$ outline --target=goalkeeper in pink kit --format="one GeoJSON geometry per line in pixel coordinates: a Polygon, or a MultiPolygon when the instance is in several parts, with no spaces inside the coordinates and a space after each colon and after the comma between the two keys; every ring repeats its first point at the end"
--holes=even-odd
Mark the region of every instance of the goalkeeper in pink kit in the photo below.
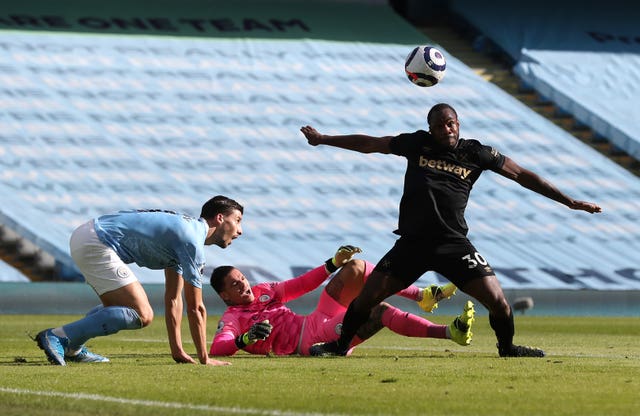
{"type": "MultiPolygon", "coordinates": [[[[212,356],[231,356],[241,349],[252,354],[309,355],[309,348],[315,343],[339,339],[343,317],[350,302],[357,296],[375,265],[366,261],[352,258],[360,249],[353,246],[342,246],[325,264],[299,276],[283,282],[258,284],[252,287],[242,273],[232,266],[219,266],[211,274],[211,285],[228,306],[221,318],[209,352],[212,356]],[[297,314],[287,307],[286,303],[316,289],[331,275],[337,271],[322,292],[316,309],[308,315],[297,314]]],[[[359,330],[351,345],[352,348],[386,327],[402,336],[450,339],[463,346],[469,345],[472,337],[471,328],[475,313],[472,303],[468,300],[462,313],[449,325],[439,325],[420,317],[401,310],[385,302],[378,304],[372,311],[368,321],[359,330]]],[[[452,283],[444,286],[432,285],[423,289],[412,285],[397,294],[416,301],[424,311],[432,312],[439,300],[451,297],[457,289],[452,283]]]]}

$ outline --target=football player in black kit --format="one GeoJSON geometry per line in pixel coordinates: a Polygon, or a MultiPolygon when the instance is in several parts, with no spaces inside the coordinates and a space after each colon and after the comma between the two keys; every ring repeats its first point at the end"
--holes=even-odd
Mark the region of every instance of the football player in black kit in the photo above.
{"type": "Polygon", "coordinates": [[[459,138],[459,123],[456,111],[449,104],[441,103],[431,107],[427,117],[429,131],[420,130],[396,136],[374,137],[360,134],[348,135],[323,135],[310,126],[300,128],[309,143],[314,146],[322,144],[365,153],[393,154],[405,157],[408,161],[405,175],[403,195],[400,202],[398,229],[394,232],[400,236],[395,244],[377,264],[359,295],[351,303],[344,318],[341,337],[337,341],[317,344],[311,347],[310,354],[318,356],[345,355],[351,341],[359,327],[368,319],[372,307],[411,284],[427,271],[434,271],[444,276],[466,293],[476,299],[488,309],[490,324],[496,335],[498,352],[501,357],[542,357],[546,354],[540,349],[512,344],[515,331],[512,310],[490,265],[466,237],[468,231],[464,213],[472,186],[484,170],[491,170],[518,183],[522,186],[575,210],[597,213],[602,211],[597,204],[573,199],[536,174],[522,167],[490,146],[483,145],[479,141],[459,138]]]}

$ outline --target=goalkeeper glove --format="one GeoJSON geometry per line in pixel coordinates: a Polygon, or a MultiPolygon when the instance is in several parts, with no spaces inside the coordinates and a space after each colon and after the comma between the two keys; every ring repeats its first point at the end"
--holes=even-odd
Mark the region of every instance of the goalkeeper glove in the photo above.
{"type": "Polygon", "coordinates": [[[241,349],[249,345],[253,344],[259,340],[265,340],[270,334],[273,328],[267,319],[263,321],[258,323],[253,324],[249,330],[235,339],[235,343],[238,348],[241,349]]]}
{"type": "Polygon", "coordinates": [[[343,266],[346,263],[351,260],[353,256],[357,253],[361,253],[363,251],[358,247],[350,245],[344,245],[339,248],[333,257],[329,259],[325,262],[325,266],[328,272],[331,273],[335,272],[338,268],[343,266]]]}

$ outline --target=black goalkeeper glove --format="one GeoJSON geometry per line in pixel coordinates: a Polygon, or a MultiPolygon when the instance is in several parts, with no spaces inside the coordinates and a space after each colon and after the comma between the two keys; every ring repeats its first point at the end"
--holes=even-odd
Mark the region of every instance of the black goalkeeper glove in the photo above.
{"type": "Polygon", "coordinates": [[[238,348],[241,349],[248,345],[253,344],[259,340],[265,340],[270,334],[273,328],[267,319],[263,321],[258,323],[253,324],[249,330],[235,339],[235,343],[238,348]]]}

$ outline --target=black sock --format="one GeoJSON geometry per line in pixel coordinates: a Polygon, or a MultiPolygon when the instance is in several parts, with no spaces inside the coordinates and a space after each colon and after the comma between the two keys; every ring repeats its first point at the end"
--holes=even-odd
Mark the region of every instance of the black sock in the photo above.
{"type": "Polygon", "coordinates": [[[343,321],[341,334],[337,342],[338,350],[343,351],[347,351],[359,327],[366,322],[370,315],[370,311],[358,311],[354,306],[354,301],[349,306],[345,314],[343,321]]]}
{"type": "Polygon", "coordinates": [[[490,314],[489,317],[490,324],[496,335],[498,342],[498,350],[506,350],[510,348],[513,344],[513,339],[515,331],[513,314],[511,311],[507,318],[497,318],[490,314]]]}

